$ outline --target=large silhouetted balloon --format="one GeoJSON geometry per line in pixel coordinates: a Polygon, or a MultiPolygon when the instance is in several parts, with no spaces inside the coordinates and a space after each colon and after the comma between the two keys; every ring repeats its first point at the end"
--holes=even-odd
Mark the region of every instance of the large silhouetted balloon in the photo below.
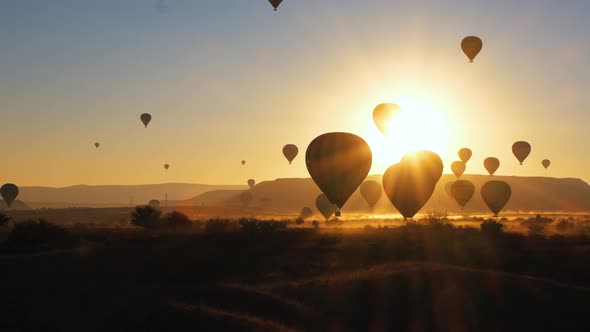
{"type": "Polygon", "coordinates": [[[337,206],[332,203],[324,194],[321,194],[315,199],[316,207],[324,217],[326,220],[330,218],[337,210],[337,206]]]}
{"type": "Polygon", "coordinates": [[[470,159],[472,156],[472,151],[468,148],[462,148],[458,151],[458,155],[461,161],[462,161],[466,164],[470,159]]]}
{"type": "Polygon", "coordinates": [[[414,167],[420,168],[426,171],[432,178],[432,179],[436,185],[442,174],[444,167],[442,160],[439,155],[431,151],[425,150],[418,150],[407,153],[402,157],[401,162],[408,163],[414,167]]]}
{"type": "Polygon", "coordinates": [[[298,150],[299,151],[297,146],[293,144],[288,144],[284,146],[282,152],[285,157],[289,162],[290,165],[294,159],[298,154],[298,150]]]}
{"type": "Polygon", "coordinates": [[[455,200],[461,207],[463,209],[467,203],[471,200],[475,192],[475,186],[470,181],[464,180],[458,180],[453,183],[451,189],[452,196],[455,200]]]}
{"type": "Polygon", "coordinates": [[[385,137],[389,135],[388,130],[390,124],[392,120],[402,109],[396,104],[390,103],[384,103],[378,105],[373,112],[373,120],[376,126],[385,137]]]}
{"type": "Polygon", "coordinates": [[[151,115],[147,113],[142,113],[140,117],[141,122],[143,123],[146,129],[152,118],[152,116],[151,115]]]}
{"type": "Polygon", "coordinates": [[[270,4],[272,5],[274,10],[276,11],[280,4],[281,4],[283,0],[269,0],[270,4]]]}
{"type": "Polygon", "coordinates": [[[451,165],[451,169],[454,174],[459,179],[464,172],[466,168],[466,166],[464,162],[462,161],[454,161],[451,165]]]}
{"type": "Polygon", "coordinates": [[[93,144],[96,146],[94,147],[98,148],[100,145],[101,144],[97,142],[93,144]]]}
{"type": "Polygon", "coordinates": [[[519,141],[514,143],[512,147],[512,151],[515,157],[517,158],[521,165],[531,152],[531,147],[529,143],[524,141],[519,141]]]}
{"type": "Polygon", "coordinates": [[[169,164],[164,164],[165,171],[166,170],[168,170],[170,166],[169,164]]]}
{"type": "Polygon", "coordinates": [[[330,201],[341,209],[346,202],[367,176],[372,164],[372,153],[367,143],[361,138],[353,134],[335,132],[337,133],[326,133],[315,138],[309,145],[306,152],[306,165],[309,173],[314,181],[330,201]]]}
{"type": "Polygon", "coordinates": [[[494,174],[499,167],[500,165],[500,160],[494,157],[489,157],[484,160],[484,166],[490,175],[491,176],[494,174]]]}
{"type": "Polygon", "coordinates": [[[255,183],[256,183],[254,179],[249,179],[247,182],[249,187],[252,188],[254,187],[255,183]]]}
{"type": "Polygon", "coordinates": [[[253,199],[253,196],[251,192],[247,191],[240,193],[240,199],[241,203],[245,206],[249,205],[253,199]]]}
{"type": "Polygon", "coordinates": [[[437,181],[432,175],[428,165],[405,162],[402,161],[389,167],[384,174],[382,180],[384,192],[394,206],[402,215],[404,219],[411,218],[423,207],[430,198],[434,191],[437,181]]]}
{"type": "Polygon", "coordinates": [[[241,161],[242,166],[244,166],[246,163],[246,161],[244,160],[241,161]]]}
{"type": "Polygon", "coordinates": [[[363,197],[369,205],[372,210],[381,197],[382,193],[382,187],[380,183],[376,181],[370,180],[363,182],[360,186],[360,192],[363,197]]]}
{"type": "Polygon", "coordinates": [[[550,166],[551,162],[550,160],[546,159],[545,158],[542,162],[543,167],[546,169],[550,166]]]}
{"type": "Polygon", "coordinates": [[[314,214],[312,209],[308,207],[303,207],[300,213],[300,218],[305,219],[312,217],[313,215],[314,214]]]}
{"type": "Polygon", "coordinates": [[[16,185],[11,183],[7,183],[0,187],[0,194],[6,203],[6,204],[9,208],[11,205],[17,197],[19,193],[19,189],[16,185]]]}
{"type": "Polygon", "coordinates": [[[469,58],[470,62],[472,62],[479,53],[481,50],[483,45],[482,41],[479,37],[473,36],[468,36],[463,39],[461,43],[461,47],[466,56],[469,58]]]}
{"type": "Polygon", "coordinates": [[[156,200],[150,200],[148,203],[149,206],[154,208],[159,209],[160,207],[160,201],[156,200]]]}
{"type": "Polygon", "coordinates": [[[497,217],[499,212],[501,211],[509,200],[512,192],[509,184],[503,181],[488,181],[482,186],[481,191],[481,195],[483,200],[491,211],[494,213],[494,217],[497,217]]]}

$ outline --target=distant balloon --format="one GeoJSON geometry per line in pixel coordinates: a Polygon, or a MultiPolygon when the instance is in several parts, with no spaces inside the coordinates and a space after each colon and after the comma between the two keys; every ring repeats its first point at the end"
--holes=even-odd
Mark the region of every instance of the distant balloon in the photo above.
{"type": "Polygon", "coordinates": [[[100,143],[96,142],[95,144],[94,142],[94,145],[97,149],[100,145],[100,143]]]}
{"type": "Polygon", "coordinates": [[[482,186],[481,191],[481,195],[483,200],[491,211],[494,213],[494,217],[497,217],[499,212],[501,211],[509,200],[512,192],[509,184],[503,181],[488,181],[482,186]]]}
{"type": "Polygon", "coordinates": [[[529,143],[524,141],[518,141],[513,144],[512,149],[514,156],[519,160],[520,164],[521,166],[523,162],[526,158],[527,158],[531,151],[531,147],[529,143]]]}
{"type": "Polygon", "coordinates": [[[462,148],[458,151],[458,155],[461,161],[462,161],[466,164],[470,159],[472,156],[472,151],[468,148],[462,148]]]}
{"type": "Polygon", "coordinates": [[[444,166],[442,160],[439,155],[431,151],[425,150],[418,150],[407,153],[402,157],[401,162],[410,163],[414,168],[419,168],[427,172],[432,178],[432,179],[436,185],[437,181],[441,178],[444,166]]]}
{"type": "Polygon", "coordinates": [[[455,181],[451,181],[447,183],[444,186],[445,191],[450,198],[454,198],[451,191],[452,186],[454,182],[455,181]]]}
{"type": "Polygon", "coordinates": [[[167,171],[169,169],[170,165],[168,164],[164,164],[164,167],[167,171]]]}
{"type": "Polygon", "coordinates": [[[242,166],[244,166],[246,163],[246,161],[244,160],[241,161],[242,166]]]}
{"type": "Polygon", "coordinates": [[[160,207],[160,201],[156,200],[150,200],[148,204],[150,206],[154,208],[159,209],[160,207]]]}
{"type": "Polygon", "coordinates": [[[542,162],[543,167],[546,169],[550,166],[551,162],[550,160],[546,159],[545,158],[542,162]]]}
{"type": "Polygon", "coordinates": [[[461,47],[466,56],[469,58],[470,62],[474,62],[473,61],[478,54],[479,54],[481,50],[483,45],[482,40],[478,37],[474,36],[470,36],[464,38],[461,43],[461,47]]]}
{"type": "Polygon", "coordinates": [[[306,219],[312,217],[313,215],[314,214],[312,209],[308,207],[305,207],[301,210],[299,218],[306,219]]]}
{"type": "Polygon", "coordinates": [[[402,158],[402,161],[389,167],[383,175],[383,188],[386,195],[394,206],[402,215],[404,219],[411,218],[423,207],[433,194],[438,178],[432,176],[432,170],[428,160],[417,163],[405,162],[402,158]]]}
{"type": "MultiPolygon", "coordinates": [[[[353,134],[347,133],[328,133],[316,137],[309,145],[306,152],[306,163],[308,171],[314,181],[330,201],[341,209],[346,202],[367,176],[372,164],[372,153],[367,143],[361,138],[353,134]]],[[[339,216],[339,211],[335,214],[339,216]]]]}
{"type": "Polygon", "coordinates": [[[275,12],[279,6],[282,2],[284,0],[269,0],[270,4],[274,7],[273,8],[275,12]]]}
{"type": "Polygon", "coordinates": [[[363,182],[360,186],[360,192],[363,197],[369,205],[372,210],[377,202],[378,202],[382,195],[382,185],[376,181],[371,180],[363,182]]]}
{"type": "Polygon", "coordinates": [[[253,188],[255,184],[256,183],[254,179],[249,179],[247,182],[250,188],[253,188]]]}
{"type": "Polygon", "coordinates": [[[489,157],[484,160],[484,166],[491,176],[492,175],[493,175],[499,167],[500,165],[500,160],[494,157],[489,157]]]}
{"type": "Polygon", "coordinates": [[[299,151],[297,146],[293,144],[288,144],[283,147],[283,154],[285,157],[289,162],[290,165],[291,163],[298,154],[298,150],[299,151]]]}
{"type": "Polygon", "coordinates": [[[461,207],[463,209],[467,203],[471,200],[475,192],[475,186],[470,181],[464,180],[458,180],[453,183],[451,189],[452,196],[455,200],[461,207]]]}
{"type": "Polygon", "coordinates": [[[383,136],[387,137],[389,133],[388,132],[388,128],[394,116],[398,114],[401,110],[400,106],[396,104],[390,103],[385,103],[377,105],[373,112],[373,120],[376,126],[383,135],[383,136]]]}
{"type": "Polygon", "coordinates": [[[338,209],[337,206],[332,203],[324,194],[321,194],[315,199],[316,207],[324,217],[327,221],[338,209]]]}
{"type": "Polygon", "coordinates": [[[253,199],[253,196],[251,192],[249,191],[245,191],[240,194],[240,199],[241,203],[245,206],[249,205],[253,199]]]}
{"type": "Polygon", "coordinates": [[[466,166],[464,162],[462,161],[454,161],[451,165],[451,169],[454,174],[459,179],[464,172],[466,168],[466,166]]]}
{"type": "Polygon", "coordinates": [[[145,127],[147,128],[147,126],[150,122],[152,118],[151,115],[147,113],[142,113],[144,114],[141,114],[140,118],[145,127]]]}
{"type": "Polygon", "coordinates": [[[0,194],[6,203],[9,208],[11,205],[17,197],[19,193],[19,189],[16,185],[11,183],[7,183],[0,187],[0,194]]]}

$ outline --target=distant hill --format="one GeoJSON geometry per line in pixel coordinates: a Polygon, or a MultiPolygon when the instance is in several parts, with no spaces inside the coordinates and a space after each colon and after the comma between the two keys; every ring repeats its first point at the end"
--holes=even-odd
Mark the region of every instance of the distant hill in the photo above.
{"type": "Polygon", "coordinates": [[[27,204],[21,200],[15,200],[11,205],[9,209],[6,204],[3,200],[0,199],[0,211],[5,210],[31,210],[31,207],[27,204]]]}
{"type": "MultiPolygon", "coordinates": [[[[504,211],[520,212],[590,212],[590,185],[579,179],[565,178],[496,176],[492,177],[485,175],[471,175],[467,174],[460,178],[473,182],[476,187],[476,193],[463,212],[468,213],[489,213],[479,193],[482,184],[492,179],[506,181],[511,185],[513,194],[511,199],[504,211]]],[[[254,197],[253,206],[271,206],[270,210],[297,213],[303,206],[309,206],[315,210],[315,199],[321,192],[310,178],[294,178],[260,182],[251,191],[254,197]]],[[[455,176],[445,174],[438,183],[435,192],[422,211],[439,210],[458,214],[462,212],[454,200],[446,193],[444,186],[449,182],[456,180],[455,176]]],[[[243,190],[225,190],[204,193],[184,202],[183,205],[240,205],[239,196],[243,190]]],[[[357,189],[343,209],[343,213],[367,213],[371,211],[357,189]]],[[[397,213],[384,194],[374,209],[376,213],[397,213]]],[[[381,181],[381,175],[372,175],[367,179],[381,181]]]]}
{"type": "Polygon", "coordinates": [[[132,185],[80,185],[61,188],[45,187],[20,187],[19,199],[26,202],[30,206],[34,208],[93,207],[106,207],[127,206],[147,203],[150,199],[159,199],[163,204],[167,194],[170,201],[187,199],[206,192],[218,190],[237,190],[246,188],[246,186],[236,185],[213,185],[178,183],[166,183],[162,184],[132,185]]]}

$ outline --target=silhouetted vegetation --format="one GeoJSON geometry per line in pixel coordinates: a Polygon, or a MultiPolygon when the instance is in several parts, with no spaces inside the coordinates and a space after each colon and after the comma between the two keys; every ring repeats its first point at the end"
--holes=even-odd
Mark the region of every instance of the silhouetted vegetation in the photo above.
{"type": "Polygon", "coordinates": [[[169,229],[187,229],[192,227],[193,223],[188,216],[180,212],[176,211],[171,212],[166,214],[162,219],[162,227],[169,229]]]}
{"type": "Polygon", "coordinates": [[[0,227],[3,227],[7,225],[12,219],[13,218],[9,216],[0,212],[0,227]]]}
{"type": "Polygon", "coordinates": [[[497,221],[493,219],[488,219],[481,223],[480,228],[482,233],[489,236],[497,236],[503,233],[504,228],[504,224],[501,222],[497,221]]]}
{"type": "Polygon", "coordinates": [[[41,218],[34,220],[28,220],[16,223],[10,235],[6,244],[7,250],[18,251],[32,251],[68,247],[74,242],[74,238],[67,229],[48,222],[41,218]]]}
{"type": "Polygon", "coordinates": [[[241,218],[238,222],[240,226],[242,231],[250,233],[258,233],[260,232],[264,233],[273,232],[278,230],[282,230],[286,229],[288,224],[287,221],[263,220],[252,218],[241,218]]]}
{"type": "Polygon", "coordinates": [[[131,224],[148,229],[156,229],[159,225],[160,217],[162,213],[159,209],[149,205],[145,205],[143,206],[137,206],[131,213],[131,224]]]}

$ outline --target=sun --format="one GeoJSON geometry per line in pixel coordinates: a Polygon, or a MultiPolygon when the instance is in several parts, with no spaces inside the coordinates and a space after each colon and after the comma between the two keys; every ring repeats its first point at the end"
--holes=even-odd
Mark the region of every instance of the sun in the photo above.
{"type": "Polygon", "coordinates": [[[369,138],[369,144],[373,152],[374,163],[377,167],[376,171],[383,171],[392,164],[397,163],[406,152],[423,149],[435,152],[441,156],[445,154],[448,142],[448,125],[444,117],[444,113],[431,103],[425,99],[405,98],[398,98],[397,102],[403,110],[393,118],[387,126],[388,130],[388,134],[386,138],[374,127],[369,138]]]}

